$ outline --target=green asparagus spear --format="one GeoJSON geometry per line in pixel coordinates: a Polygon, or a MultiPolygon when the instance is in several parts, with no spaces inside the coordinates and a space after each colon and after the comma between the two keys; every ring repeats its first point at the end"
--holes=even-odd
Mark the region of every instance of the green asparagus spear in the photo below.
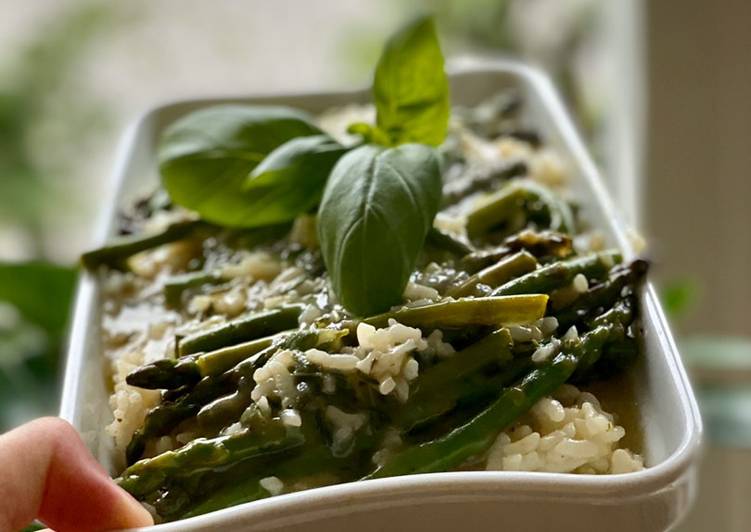
{"type": "Polygon", "coordinates": [[[242,361],[269,347],[288,332],[283,332],[276,335],[258,339],[204,353],[196,353],[176,359],[163,359],[138,367],[125,378],[128,384],[148,389],[175,389],[181,386],[194,384],[204,377],[217,375],[231,368],[242,361]]]}
{"type": "Polygon", "coordinates": [[[266,497],[270,494],[264,489],[258,490],[260,480],[264,477],[274,475],[282,480],[286,489],[300,482],[310,482],[310,476],[315,477],[314,483],[319,486],[321,482],[330,483],[356,479],[371,467],[371,458],[373,452],[382,439],[383,433],[379,427],[372,424],[365,430],[356,431],[350,454],[340,457],[335,456],[329,444],[320,432],[321,427],[316,420],[316,413],[309,411],[302,411],[303,420],[301,429],[305,438],[305,445],[265,458],[245,461],[230,468],[196,479],[201,496],[193,498],[200,502],[179,517],[184,518],[266,497]],[[202,489],[206,485],[208,490],[202,489]]]}
{"type": "Polygon", "coordinates": [[[467,215],[466,229],[470,238],[478,237],[500,224],[507,223],[518,217],[518,213],[524,210],[526,205],[541,203],[547,211],[550,219],[549,228],[555,231],[564,232],[571,232],[574,228],[574,218],[568,205],[563,201],[556,198],[550,190],[538,184],[526,179],[518,179],[512,181],[497,192],[492,194],[471,211],[467,215]]]}
{"type": "Polygon", "coordinates": [[[636,305],[635,296],[629,295],[616,302],[611,309],[588,321],[588,326],[591,328],[616,323],[626,326],[633,320],[634,310],[636,305]]]}
{"type": "MultiPolygon", "coordinates": [[[[296,456],[269,467],[269,473],[283,480],[286,486],[311,475],[319,473],[329,473],[337,469],[346,459],[334,457],[326,445],[318,445],[308,449],[304,449],[296,456]]],[[[212,493],[205,499],[185,513],[181,518],[186,518],[268,497],[270,493],[260,485],[260,480],[267,475],[255,474],[228,484],[212,493]]]]}
{"type": "Polygon", "coordinates": [[[638,259],[626,265],[617,266],[611,270],[609,277],[606,281],[591,288],[577,299],[574,304],[555,314],[561,330],[567,329],[593,311],[602,307],[611,307],[620,296],[624,287],[638,283],[648,270],[648,262],[638,259]]]}
{"type": "Polygon", "coordinates": [[[609,344],[604,347],[602,355],[586,372],[574,376],[574,382],[587,382],[595,379],[600,380],[605,380],[621,373],[633,365],[639,355],[639,346],[638,342],[635,338],[625,337],[620,341],[616,341],[609,344]]]}
{"type": "MultiPolygon", "coordinates": [[[[250,502],[263,499],[272,496],[270,492],[261,486],[260,482],[264,477],[256,475],[247,477],[237,482],[229,484],[209,494],[207,498],[194,506],[178,517],[181,519],[192,517],[250,502]]],[[[305,456],[304,464],[308,464],[308,457],[305,456]]]]}
{"type": "MultiPolygon", "coordinates": [[[[320,427],[315,420],[316,414],[312,412],[301,412],[304,421],[300,430],[305,442],[303,446],[298,446],[268,455],[256,456],[233,463],[229,466],[207,471],[185,469],[167,479],[155,490],[141,499],[153,505],[159,516],[169,521],[194,515],[196,504],[205,509],[213,504],[231,505],[268,496],[266,490],[256,493],[261,479],[272,474],[279,477],[288,485],[304,480],[310,475],[324,475],[332,480],[352,478],[351,470],[355,462],[359,463],[375,445],[374,436],[364,431],[358,431],[358,456],[334,460],[320,432],[320,427]]],[[[262,416],[258,420],[261,425],[268,423],[268,419],[262,416]]],[[[264,425],[259,430],[265,430],[264,425]]]]}
{"type": "Polygon", "coordinates": [[[552,263],[508,282],[493,291],[492,296],[504,296],[529,293],[549,293],[555,289],[571,283],[575,276],[581,273],[590,278],[600,279],[605,277],[613,265],[621,261],[621,253],[614,251],[603,252],[552,263]]]}
{"type": "Polygon", "coordinates": [[[81,257],[81,261],[84,267],[90,270],[94,270],[103,265],[122,270],[126,268],[126,260],[134,254],[165,244],[186,238],[192,235],[200,229],[212,227],[208,224],[199,220],[189,220],[173,223],[160,232],[146,235],[128,236],[115,239],[110,243],[100,248],[84,253],[81,257]]]}
{"type": "Polygon", "coordinates": [[[484,167],[469,170],[473,173],[468,180],[463,178],[458,184],[448,183],[444,189],[442,205],[445,207],[455,204],[471,194],[487,189],[497,182],[502,182],[512,178],[524,175],[527,171],[527,166],[524,162],[518,161],[514,161],[510,163],[505,162],[499,167],[489,168],[484,167]]]}
{"type": "MultiPolygon", "coordinates": [[[[625,339],[625,328],[632,319],[632,314],[630,310],[628,312],[617,314],[612,314],[598,324],[591,332],[599,331],[602,336],[601,347],[611,344],[620,343],[625,339]]],[[[572,377],[573,381],[582,381],[587,374],[591,371],[593,367],[602,356],[602,348],[601,350],[588,352],[582,359],[572,377]]]]}
{"type": "Polygon", "coordinates": [[[179,307],[182,299],[182,295],[186,290],[206,285],[213,285],[220,284],[227,281],[218,272],[206,272],[200,271],[198,272],[192,272],[171,277],[164,282],[163,291],[166,304],[171,307],[179,307]]]}
{"type": "Polygon", "coordinates": [[[396,415],[395,424],[406,431],[452,409],[461,398],[483,393],[488,387],[474,387],[479,382],[472,380],[470,386],[465,386],[465,382],[474,373],[491,364],[495,364],[502,368],[511,364],[513,357],[511,351],[512,341],[508,329],[500,329],[491,333],[445,360],[441,361],[422,372],[415,382],[408,402],[396,415]]]}
{"type": "Polygon", "coordinates": [[[181,356],[198,352],[204,352],[278,333],[298,326],[298,319],[303,309],[302,305],[290,305],[258,313],[231,321],[208,330],[196,333],[181,339],[178,343],[178,351],[181,356]]]}
{"type": "Polygon", "coordinates": [[[252,399],[251,394],[255,384],[252,378],[243,376],[239,380],[236,390],[232,393],[225,396],[221,397],[206,405],[197,413],[196,418],[198,425],[203,433],[210,432],[214,432],[229,425],[240,418],[243,413],[252,403],[252,399]]]}
{"type": "Polygon", "coordinates": [[[473,251],[473,247],[470,245],[434,227],[429,230],[426,239],[426,244],[431,245],[439,249],[443,250],[460,257],[467,255],[473,251]]]}
{"type": "Polygon", "coordinates": [[[487,297],[446,300],[433,304],[416,307],[407,307],[368,318],[363,321],[376,327],[386,327],[390,318],[408,326],[428,328],[459,328],[471,325],[501,325],[531,322],[541,318],[545,312],[548,296],[543,294],[528,294],[505,297],[487,297]]]}
{"type": "Polygon", "coordinates": [[[251,393],[256,384],[252,377],[256,369],[261,366],[275,353],[281,349],[289,349],[304,350],[329,343],[333,340],[347,334],[347,331],[322,330],[304,330],[291,333],[275,342],[272,346],[241,362],[228,372],[237,381],[237,387],[233,392],[203,406],[197,415],[197,421],[202,430],[211,432],[228,425],[240,418],[243,413],[252,403],[251,393]]]}
{"type": "Polygon", "coordinates": [[[412,399],[438,394],[455,383],[460,381],[466,376],[491,363],[506,364],[513,358],[511,352],[512,340],[508,329],[500,329],[491,333],[445,360],[441,361],[425,370],[420,374],[414,384],[412,399]]]}
{"type": "Polygon", "coordinates": [[[280,422],[270,421],[264,430],[251,430],[247,429],[235,434],[208,439],[199,438],[176,450],[163,453],[153,458],[143,459],[127,468],[116,482],[134,496],[141,496],[153,491],[172,476],[178,477],[182,474],[195,474],[204,471],[213,471],[228,467],[239,461],[300,446],[305,442],[300,430],[284,427],[280,422]]]}
{"type": "Polygon", "coordinates": [[[310,328],[297,330],[279,337],[271,346],[244,360],[225,373],[232,376],[236,381],[242,376],[251,376],[255,370],[265,364],[272,355],[281,349],[304,351],[311,348],[318,347],[326,349],[332,346],[340,347],[339,343],[344,336],[348,335],[349,330],[325,329],[310,328]]]}
{"type": "Polygon", "coordinates": [[[601,326],[585,335],[574,344],[567,346],[559,355],[536,368],[517,384],[504,390],[497,400],[468,422],[440,438],[405,450],[393,456],[382,466],[366,477],[366,479],[450,470],[460,465],[470,458],[486,451],[494,442],[499,432],[511,425],[518,417],[530,409],[540,398],[551,393],[568,380],[583,358],[598,353],[609,334],[608,326],[601,326]]]}
{"type": "Polygon", "coordinates": [[[131,464],[142,457],[147,442],[150,438],[167,434],[173,430],[179,423],[197,414],[203,405],[232,391],[235,381],[232,375],[226,373],[217,376],[204,378],[192,389],[185,394],[172,401],[163,402],[151,409],[146,415],[143,426],[135,431],[126,449],[126,463],[131,464]]]}
{"type": "Polygon", "coordinates": [[[420,428],[452,411],[458,405],[476,403],[482,400],[491,400],[497,397],[498,390],[510,385],[533,369],[533,364],[529,358],[514,358],[504,365],[503,370],[498,373],[488,376],[478,373],[466,377],[462,380],[455,382],[431,396],[418,392],[411,396],[404,408],[400,410],[394,420],[395,425],[399,427],[405,432],[420,428]]]}
{"type": "MultiPolygon", "coordinates": [[[[251,379],[254,371],[279,349],[298,349],[302,350],[318,346],[324,346],[336,341],[348,332],[330,329],[321,330],[298,330],[287,334],[274,337],[271,345],[246,357],[229,370],[216,374],[210,374],[202,379],[195,387],[175,400],[161,403],[147,413],[143,426],[135,432],[126,450],[126,461],[130,464],[141,457],[149,438],[170,433],[181,422],[195,415],[209,403],[229,394],[233,394],[242,378],[251,379]]],[[[203,414],[213,418],[213,414],[203,414]]],[[[222,365],[227,360],[222,360],[222,365]]]]}
{"type": "Polygon", "coordinates": [[[517,251],[527,251],[537,258],[551,257],[559,259],[568,257],[573,251],[571,238],[567,235],[551,231],[536,231],[525,229],[506,238],[500,246],[473,252],[463,257],[459,263],[462,268],[470,273],[474,273],[493,264],[517,251]]]}
{"type": "Polygon", "coordinates": [[[537,258],[546,257],[552,257],[560,259],[570,256],[573,252],[573,243],[571,237],[567,234],[549,230],[537,231],[526,229],[506,238],[503,242],[504,245],[512,250],[525,250],[532,254],[537,258]]]}
{"type": "Polygon", "coordinates": [[[508,222],[514,218],[522,207],[524,203],[525,194],[523,189],[519,187],[507,185],[498,191],[490,195],[469,213],[466,218],[466,225],[467,233],[470,238],[478,237],[492,228],[505,222],[508,222]]]}
{"type": "Polygon", "coordinates": [[[281,332],[275,335],[257,339],[222,348],[199,355],[196,359],[195,363],[202,376],[217,375],[230,369],[241,362],[260,352],[294,332],[291,330],[281,332]]]}
{"type": "Polygon", "coordinates": [[[130,385],[146,389],[175,389],[185,386],[191,386],[200,381],[202,377],[195,361],[197,357],[190,356],[179,359],[163,359],[138,367],[126,376],[126,382],[130,385]]]}
{"type": "Polygon", "coordinates": [[[521,251],[513,255],[509,256],[471,276],[463,283],[451,289],[447,292],[447,296],[452,297],[460,297],[472,295],[481,295],[476,289],[478,284],[483,284],[492,287],[496,287],[513,279],[519,276],[535,270],[538,264],[536,259],[532,255],[525,251],[521,251]]]}

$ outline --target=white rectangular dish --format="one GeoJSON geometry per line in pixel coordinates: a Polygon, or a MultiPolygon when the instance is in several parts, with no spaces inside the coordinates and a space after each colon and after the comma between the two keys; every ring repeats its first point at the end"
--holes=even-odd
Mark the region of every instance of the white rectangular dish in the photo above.
{"type": "MultiPolygon", "coordinates": [[[[295,530],[316,531],[405,529],[439,531],[466,528],[473,530],[546,530],[664,530],[674,525],[686,512],[695,489],[695,466],[700,442],[701,422],[691,388],[652,286],[646,285],[641,298],[646,350],[633,372],[639,420],[644,435],[643,452],[648,468],[640,472],[607,476],[525,472],[447,472],[357,482],[287,494],[156,527],[160,531],[225,529],[242,530],[295,530]]],[[[557,149],[569,162],[573,170],[572,188],[581,202],[584,218],[603,231],[609,243],[622,249],[627,258],[634,255],[623,225],[594,165],[549,80],[539,72],[516,63],[495,61],[470,64],[466,60],[451,71],[453,104],[473,105],[505,88],[515,87],[523,94],[530,119],[550,145],[557,149]]],[[[77,295],[60,414],[79,430],[93,453],[108,468],[111,464],[111,443],[103,428],[111,420],[103,359],[101,355],[98,292],[94,276],[83,271],[77,295]]],[[[139,119],[124,137],[113,175],[114,198],[105,204],[104,219],[97,236],[100,243],[113,234],[116,210],[156,184],[155,142],[165,126],[186,113],[207,105],[230,102],[290,105],[315,113],[348,103],[368,101],[369,91],[353,91],[266,97],[225,98],[177,102],[157,107],[139,119]]]]}

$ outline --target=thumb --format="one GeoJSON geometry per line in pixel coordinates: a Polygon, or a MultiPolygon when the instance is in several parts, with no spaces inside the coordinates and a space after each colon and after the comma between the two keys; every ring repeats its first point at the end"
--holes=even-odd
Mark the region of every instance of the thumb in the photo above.
{"type": "Polygon", "coordinates": [[[0,481],[0,530],[17,530],[37,518],[58,532],[103,530],[147,526],[154,523],[147,511],[128,494],[114,483],[106,472],[90,453],[73,427],[59,418],[43,418],[31,422],[0,436],[0,467],[3,471],[0,481]]]}

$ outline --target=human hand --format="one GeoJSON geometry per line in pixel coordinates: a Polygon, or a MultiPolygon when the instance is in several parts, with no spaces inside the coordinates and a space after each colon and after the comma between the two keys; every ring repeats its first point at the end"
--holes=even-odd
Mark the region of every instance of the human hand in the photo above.
{"type": "Polygon", "coordinates": [[[0,531],[16,531],[37,518],[58,532],[108,530],[152,525],[153,521],[148,512],[128,494],[114,483],[104,469],[92,456],[73,427],[62,419],[49,417],[33,421],[0,436],[0,531]]]}

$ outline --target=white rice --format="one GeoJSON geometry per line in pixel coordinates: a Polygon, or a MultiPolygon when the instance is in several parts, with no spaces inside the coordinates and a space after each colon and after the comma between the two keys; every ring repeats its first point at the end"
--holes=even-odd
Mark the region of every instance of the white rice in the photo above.
{"type": "Polygon", "coordinates": [[[281,401],[282,407],[286,408],[294,403],[298,393],[294,378],[290,370],[294,367],[295,363],[293,352],[289,350],[279,350],[263,366],[255,370],[253,377],[256,384],[251,393],[251,397],[256,404],[263,398],[275,397],[281,401]]]}
{"type": "Polygon", "coordinates": [[[535,325],[528,326],[516,325],[510,325],[508,329],[514,342],[528,342],[534,340],[540,340],[543,338],[543,334],[540,328],[535,325]]]}
{"type": "Polygon", "coordinates": [[[587,279],[585,275],[578,273],[574,278],[572,284],[573,288],[580,294],[585,292],[588,290],[589,284],[587,279]]]}
{"type": "Polygon", "coordinates": [[[510,429],[500,433],[487,455],[485,469],[492,470],[536,471],[598,474],[631,472],[643,469],[643,458],[627,449],[618,448],[618,443],[625,435],[624,427],[614,424],[612,415],[603,411],[593,395],[581,392],[571,385],[565,385],[554,397],[545,397],[536,403],[524,420],[510,429]]]}
{"type": "Polygon", "coordinates": [[[542,318],[536,322],[535,321],[535,326],[539,328],[541,332],[544,337],[548,337],[552,335],[557,329],[559,324],[557,318],[551,316],[542,318]]]}
{"type": "Polygon", "coordinates": [[[573,246],[577,253],[582,254],[586,254],[590,252],[601,251],[605,249],[606,243],[605,237],[601,231],[595,230],[582,233],[575,236],[573,240],[573,246]]]}
{"type": "Polygon", "coordinates": [[[247,252],[244,258],[238,262],[226,265],[221,268],[221,274],[224,279],[231,279],[241,277],[257,280],[271,281],[279,275],[281,270],[281,264],[272,256],[268,253],[263,251],[255,251],[251,252],[247,252]]]}
{"type": "Polygon", "coordinates": [[[158,404],[161,396],[159,390],[148,390],[128,385],[125,381],[127,375],[142,364],[164,357],[168,336],[163,332],[162,338],[153,338],[141,337],[130,342],[123,348],[114,352],[112,363],[114,388],[109,400],[114,420],[104,429],[113,439],[115,448],[118,456],[122,456],[135,430],[142,425],[147,411],[158,404]]]}
{"type": "Polygon", "coordinates": [[[554,188],[559,188],[568,182],[570,173],[567,165],[560,155],[553,150],[544,148],[535,152],[529,161],[530,173],[530,177],[544,185],[554,188]]]}
{"type": "Polygon", "coordinates": [[[287,426],[294,427],[299,427],[302,425],[302,421],[301,417],[299,413],[296,409],[289,408],[284,410],[280,413],[280,418],[283,424],[287,426]]]}
{"type": "Polygon", "coordinates": [[[467,238],[466,225],[466,217],[462,216],[452,216],[443,212],[439,212],[434,219],[434,227],[455,237],[462,238],[467,238]]]}
{"type": "Polygon", "coordinates": [[[409,301],[424,300],[428,300],[435,301],[441,298],[438,291],[431,287],[412,282],[408,282],[403,295],[405,299],[409,301]]]}
{"type": "Polygon", "coordinates": [[[579,338],[578,330],[577,330],[576,326],[571,326],[563,336],[561,337],[561,341],[565,342],[575,340],[579,338]]]}
{"type": "Polygon", "coordinates": [[[421,354],[428,357],[435,356],[441,359],[448,358],[456,352],[452,345],[443,341],[443,331],[436,329],[426,338],[428,346],[421,354]]]}
{"type": "Polygon", "coordinates": [[[277,477],[273,476],[269,476],[264,478],[259,481],[260,486],[267,491],[270,495],[274,496],[278,495],[282,493],[284,489],[284,485],[282,481],[277,477]]]}
{"type": "Polygon", "coordinates": [[[406,401],[409,395],[409,387],[408,382],[415,379],[419,372],[419,364],[412,356],[413,352],[425,351],[428,347],[428,342],[423,338],[420,329],[408,327],[393,320],[389,320],[389,327],[379,329],[364,323],[358,324],[357,335],[359,346],[355,351],[362,361],[358,367],[360,371],[376,379],[379,384],[379,392],[384,395],[394,394],[402,402],[406,401]]]}
{"type": "MultiPolygon", "coordinates": [[[[357,335],[359,346],[342,353],[331,353],[315,348],[305,350],[304,355],[308,361],[327,371],[346,373],[360,372],[374,378],[378,383],[378,390],[383,395],[392,394],[403,403],[409,396],[409,383],[419,376],[419,363],[412,355],[416,353],[429,353],[442,357],[448,356],[454,352],[453,348],[442,340],[442,332],[436,331],[424,339],[420,329],[405,326],[392,319],[387,327],[379,329],[364,323],[358,324],[357,335]]],[[[284,408],[293,404],[298,394],[291,371],[296,362],[291,351],[283,350],[274,354],[265,365],[257,369],[252,376],[256,384],[250,396],[262,412],[270,414],[268,398],[279,399],[284,408]]],[[[325,394],[334,393],[336,384],[332,375],[325,375],[321,388],[325,394]]],[[[291,426],[298,422],[299,414],[295,417],[286,410],[281,413],[282,421],[291,426]]]]}
{"type": "Polygon", "coordinates": [[[537,363],[541,363],[548,360],[554,356],[559,352],[560,348],[560,341],[557,339],[555,339],[550,342],[540,347],[535,350],[531,357],[532,362],[537,363]]]}
{"type": "Polygon", "coordinates": [[[365,413],[348,413],[332,405],[326,407],[324,416],[326,420],[331,426],[333,430],[332,445],[333,449],[344,449],[351,443],[355,433],[367,423],[369,416],[365,413]]]}

